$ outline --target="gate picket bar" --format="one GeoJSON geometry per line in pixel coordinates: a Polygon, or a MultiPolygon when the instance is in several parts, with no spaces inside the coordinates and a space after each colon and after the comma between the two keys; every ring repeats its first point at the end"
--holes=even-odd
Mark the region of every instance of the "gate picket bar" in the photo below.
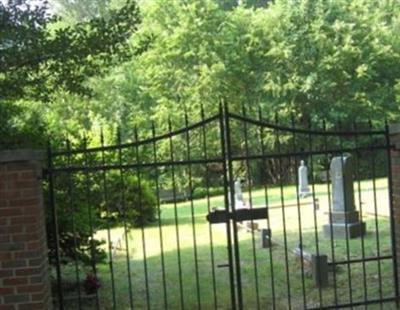
{"type": "Polygon", "coordinates": [[[393,209],[393,187],[390,152],[392,148],[387,124],[383,130],[353,126],[351,130],[345,130],[339,126],[330,131],[324,121],[320,129],[312,128],[310,121],[302,121],[302,128],[296,128],[293,116],[288,126],[266,120],[260,109],[256,119],[243,106],[241,114],[229,112],[227,104],[221,104],[217,115],[207,118],[202,107],[199,122],[191,125],[185,112],[184,128],[173,130],[169,119],[166,133],[157,136],[155,124],[151,123],[150,138],[140,139],[136,127],[133,132],[133,142],[123,143],[119,130],[116,145],[105,145],[103,132],[100,136],[100,147],[87,147],[88,141],[74,149],[67,140],[65,150],[55,150],[49,145],[48,150],[47,181],[49,212],[50,260],[54,267],[54,305],[60,309],[323,309],[348,308],[373,304],[397,306],[399,295],[393,209]],[[303,254],[328,257],[328,285],[319,278],[318,268],[310,268],[310,260],[303,254]],[[309,194],[301,197],[299,166],[302,161],[306,162],[309,194]],[[258,241],[266,229],[270,238],[268,243],[258,241]],[[171,192],[171,199],[160,199],[161,192],[171,192]],[[340,168],[333,168],[334,157],[340,168]],[[343,204],[342,212],[338,212],[338,204],[343,204]],[[243,185],[243,193],[238,190],[243,185]]]}

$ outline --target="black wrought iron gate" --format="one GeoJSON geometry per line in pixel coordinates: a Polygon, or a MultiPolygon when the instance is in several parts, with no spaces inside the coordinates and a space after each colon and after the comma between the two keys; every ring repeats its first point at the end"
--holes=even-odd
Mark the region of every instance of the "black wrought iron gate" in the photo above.
{"type": "Polygon", "coordinates": [[[228,107],[220,106],[219,113],[207,118],[201,110],[199,122],[190,125],[188,115],[184,116],[184,128],[173,131],[171,121],[165,134],[157,135],[154,124],[150,134],[140,139],[136,129],[129,133],[132,141],[122,143],[120,133],[115,143],[106,146],[102,135],[97,147],[88,147],[88,139],[79,145],[66,142],[62,151],[48,150],[49,233],[50,259],[54,266],[54,304],[61,309],[289,309],[382,308],[395,307],[399,295],[394,248],[390,162],[390,142],[387,126],[382,130],[374,130],[370,124],[351,125],[313,124],[304,120],[296,127],[293,119],[268,121],[258,110],[258,117],[243,108],[241,114],[228,111],[228,107]],[[343,185],[343,194],[338,193],[336,170],[343,185]],[[341,203],[346,206],[343,212],[337,212],[341,203]]]}

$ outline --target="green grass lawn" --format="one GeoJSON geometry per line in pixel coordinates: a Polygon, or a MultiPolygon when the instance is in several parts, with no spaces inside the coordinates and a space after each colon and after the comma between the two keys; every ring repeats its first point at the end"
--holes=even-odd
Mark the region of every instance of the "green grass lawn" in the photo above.
{"type": "MultiPolygon", "coordinates": [[[[314,212],[312,197],[301,200],[301,206],[297,207],[296,190],[294,186],[284,187],[285,219],[284,223],[281,202],[280,188],[269,188],[268,193],[270,226],[272,230],[273,247],[269,249],[261,248],[259,232],[250,233],[243,229],[238,232],[243,294],[245,309],[257,309],[258,304],[262,309],[273,309],[273,282],[276,309],[288,309],[289,295],[292,309],[302,309],[305,302],[308,308],[335,304],[335,298],[338,303],[348,303],[350,299],[349,279],[351,283],[352,301],[385,297],[394,296],[392,260],[388,259],[380,262],[374,261],[338,266],[335,272],[329,273],[329,287],[322,289],[315,288],[307,265],[303,274],[300,261],[292,252],[302,236],[304,249],[311,253],[327,254],[330,261],[334,255],[336,261],[381,255],[391,255],[387,179],[379,179],[376,183],[377,192],[374,197],[372,181],[361,181],[359,193],[357,183],[355,195],[357,208],[362,207],[364,220],[367,226],[367,233],[364,238],[353,239],[348,242],[323,236],[321,226],[329,221],[326,213],[329,207],[326,185],[316,185],[313,190],[321,208],[314,212]],[[380,216],[374,216],[375,207],[380,216]],[[286,267],[286,258],[288,263],[288,271],[286,267]]],[[[161,253],[160,230],[157,222],[141,231],[140,227],[129,232],[129,262],[133,304],[136,309],[164,309],[166,303],[169,309],[182,309],[181,299],[185,309],[196,309],[200,306],[204,309],[230,309],[230,291],[229,268],[216,266],[228,263],[226,225],[222,224],[209,225],[205,218],[209,208],[223,208],[223,198],[219,196],[210,198],[209,206],[205,198],[193,201],[194,216],[192,220],[191,202],[184,202],[176,205],[179,226],[175,226],[175,205],[164,203],[161,207],[161,227],[163,250],[161,253]],[[179,275],[179,255],[181,264],[181,283],[179,275]],[[164,293],[163,280],[166,284],[166,297],[164,293]],[[146,302],[146,290],[151,304],[146,302]],[[165,266],[163,277],[162,258],[165,266]]],[[[126,248],[116,250],[113,261],[117,309],[130,309],[126,248]]],[[[112,309],[112,289],[109,264],[100,264],[97,269],[102,285],[99,294],[102,309],[112,309]]],[[[264,188],[251,192],[253,206],[266,205],[264,188]]],[[[74,278],[73,268],[67,266],[63,268],[64,278],[74,278]]],[[[112,239],[123,237],[123,228],[112,229],[112,239]]],[[[72,300],[65,303],[68,309],[76,309],[76,302],[72,300]]],[[[93,306],[94,299],[84,299],[89,310],[93,306]]],[[[106,239],[107,231],[99,231],[96,237],[106,239]]],[[[267,220],[258,221],[259,227],[267,227],[267,220]]],[[[390,309],[394,305],[388,304],[383,309],[390,309]]],[[[376,304],[367,309],[379,309],[376,304]]],[[[250,200],[249,193],[245,193],[246,200],[250,200]]],[[[85,271],[82,267],[82,278],[85,271]]]]}

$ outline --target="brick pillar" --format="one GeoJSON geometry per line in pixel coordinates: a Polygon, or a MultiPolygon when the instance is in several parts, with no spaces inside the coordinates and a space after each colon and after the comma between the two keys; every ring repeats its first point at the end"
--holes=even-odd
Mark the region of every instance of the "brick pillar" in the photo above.
{"type": "Polygon", "coordinates": [[[43,156],[41,152],[30,150],[18,150],[14,151],[0,151],[0,310],[45,309],[51,309],[51,293],[47,252],[44,205],[43,203],[41,177],[42,173],[40,160],[43,156]]]}
{"type": "MultiPolygon", "coordinates": [[[[395,238],[396,242],[395,247],[397,265],[396,267],[397,271],[397,275],[400,275],[400,124],[394,124],[396,125],[391,125],[389,130],[390,134],[390,142],[394,147],[391,151],[391,169],[392,175],[393,211],[394,224],[395,234],[395,238]]],[[[399,276],[397,277],[399,286],[400,286],[400,280],[399,276]]]]}

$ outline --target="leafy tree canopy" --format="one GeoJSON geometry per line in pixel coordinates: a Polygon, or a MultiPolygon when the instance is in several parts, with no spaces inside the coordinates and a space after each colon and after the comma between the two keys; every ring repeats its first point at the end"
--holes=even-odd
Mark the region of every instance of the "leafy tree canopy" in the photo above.
{"type": "Polygon", "coordinates": [[[48,12],[48,5],[45,0],[40,6],[31,6],[27,0],[16,1],[10,0],[5,4],[0,4],[0,94],[2,100],[32,99],[48,100],[55,90],[62,89],[72,93],[87,94],[89,90],[84,86],[84,82],[87,77],[101,74],[105,68],[117,62],[131,58],[134,51],[128,47],[128,40],[135,31],[140,20],[138,8],[135,2],[129,1],[118,10],[111,10],[108,19],[101,16],[77,23],[72,26],[61,28],[51,31],[49,25],[57,19],[48,12]]]}
{"type": "Polygon", "coordinates": [[[148,115],[166,125],[165,119],[172,114],[176,122],[182,122],[183,105],[190,111],[199,111],[200,104],[204,104],[208,112],[216,111],[220,98],[225,98],[236,111],[242,104],[255,110],[259,104],[272,114],[276,112],[287,118],[293,113],[303,119],[309,118],[347,121],[372,119],[381,122],[386,116],[392,120],[400,115],[398,97],[400,70],[400,5],[399,1],[341,0],[334,1],[312,0],[278,0],[265,5],[243,1],[241,5],[227,1],[206,0],[200,2],[154,0],[143,5],[143,23],[136,39],[143,35],[151,35],[154,39],[149,49],[140,56],[118,68],[104,79],[93,79],[92,85],[97,95],[94,105],[99,113],[107,120],[120,121],[125,126],[134,123],[148,124],[148,115]]]}
{"type": "MultiPolygon", "coordinates": [[[[134,125],[149,129],[151,119],[158,121],[166,128],[166,118],[171,116],[175,127],[183,126],[183,110],[197,114],[203,104],[207,113],[216,112],[220,98],[225,98],[236,111],[244,105],[250,110],[256,110],[259,104],[270,114],[279,113],[283,118],[294,114],[302,119],[310,118],[346,121],[371,119],[381,123],[385,116],[392,120],[399,118],[400,78],[400,18],[400,5],[399,1],[341,0],[334,1],[312,0],[279,0],[273,1],[241,0],[171,1],[167,0],[139,1],[142,22],[137,30],[138,10],[134,3],[122,4],[122,0],[51,0],[68,9],[68,18],[61,9],[62,19],[56,23],[43,8],[22,9],[21,5],[10,4],[2,6],[2,12],[8,13],[8,31],[2,31],[0,87],[2,98],[48,100],[51,95],[51,104],[35,104],[41,112],[43,123],[54,132],[79,132],[82,128],[98,130],[99,124],[121,124],[123,137],[131,137],[134,125]],[[113,69],[101,75],[111,64],[113,69]],[[91,97],[81,96],[90,93],[91,97]]],[[[30,111],[30,102],[19,104],[19,111],[30,111]]]]}

